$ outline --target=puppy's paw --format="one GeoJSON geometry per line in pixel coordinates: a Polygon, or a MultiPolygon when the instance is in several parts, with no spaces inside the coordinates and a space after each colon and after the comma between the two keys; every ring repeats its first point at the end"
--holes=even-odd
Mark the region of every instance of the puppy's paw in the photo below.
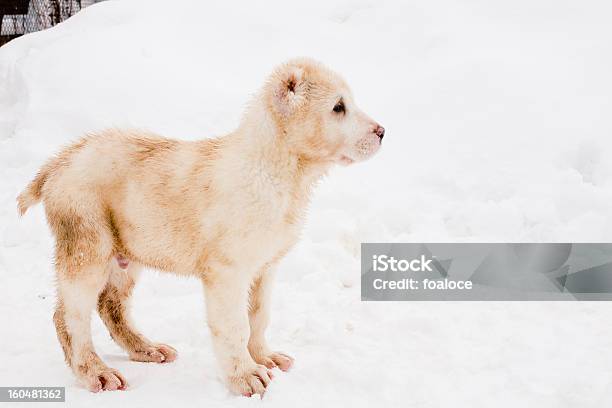
{"type": "Polygon", "coordinates": [[[116,370],[111,368],[105,368],[97,370],[92,370],[81,378],[86,385],[89,391],[96,393],[100,391],[106,391],[125,390],[128,386],[128,384],[124,377],[116,370]]]}
{"type": "Polygon", "coordinates": [[[264,355],[254,356],[254,360],[259,364],[265,365],[268,368],[272,368],[277,367],[284,372],[289,371],[292,366],[293,366],[294,360],[291,356],[281,352],[270,352],[264,355]]]}
{"type": "Polygon", "coordinates": [[[259,394],[261,399],[262,398],[268,386],[273,378],[273,374],[264,365],[257,364],[252,367],[247,369],[242,373],[228,377],[228,384],[230,391],[236,394],[250,397],[255,394],[259,394]]]}
{"type": "Polygon", "coordinates": [[[145,362],[168,363],[173,362],[178,356],[177,350],[168,345],[164,344],[155,344],[143,350],[139,350],[135,351],[129,353],[132,360],[141,362],[145,362]]]}

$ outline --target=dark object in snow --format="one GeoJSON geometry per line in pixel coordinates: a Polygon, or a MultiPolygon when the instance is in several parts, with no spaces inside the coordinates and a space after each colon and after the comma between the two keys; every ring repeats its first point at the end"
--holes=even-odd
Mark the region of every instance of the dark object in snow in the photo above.
{"type": "Polygon", "coordinates": [[[4,0],[0,5],[0,15],[19,14],[27,14],[29,4],[29,0],[4,0]]]}
{"type": "Polygon", "coordinates": [[[42,30],[53,26],[65,20],[78,12],[83,8],[100,0],[0,0],[0,46],[15,38],[28,33],[42,30]]]}

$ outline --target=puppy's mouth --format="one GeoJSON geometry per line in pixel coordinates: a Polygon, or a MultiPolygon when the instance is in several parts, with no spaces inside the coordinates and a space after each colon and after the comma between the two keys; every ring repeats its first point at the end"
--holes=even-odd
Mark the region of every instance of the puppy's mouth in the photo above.
{"type": "Polygon", "coordinates": [[[355,160],[345,155],[342,155],[339,159],[339,163],[342,165],[347,166],[354,163],[355,161],[355,160]]]}
{"type": "Polygon", "coordinates": [[[346,146],[339,154],[335,156],[335,162],[340,165],[347,166],[355,163],[364,161],[369,159],[377,153],[381,146],[381,138],[373,134],[361,138],[352,145],[346,146]]]}

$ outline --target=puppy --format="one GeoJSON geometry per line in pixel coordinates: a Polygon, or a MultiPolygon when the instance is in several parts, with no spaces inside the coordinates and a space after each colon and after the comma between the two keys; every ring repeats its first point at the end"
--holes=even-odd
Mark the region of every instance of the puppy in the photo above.
{"type": "Polygon", "coordinates": [[[90,313],[96,308],[114,340],[136,361],[166,363],[178,358],[175,348],[151,341],[135,328],[130,318],[129,298],[143,266],[181,275],[195,276],[202,280],[214,350],[231,392],[248,396],[263,393],[272,379],[271,368],[290,369],[294,359],[269,347],[263,334],[269,321],[269,300],[274,266],[296,242],[314,183],[334,164],[349,164],[367,159],[379,150],[385,130],[356,107],[351,91],[340,76],[311,59],[294,59],[278,67],[249,104],[237,130],[223,137],[192,142],[167,139],[146,132],[111,130],[85,137],[48,161],[18,198],[19,213],[23,215],[29,206],[43,200],[49,226],[56,239],[55,260],[59,295],[53,319],[66,361],[77,377],[90,391],[126,389],[128,381],[116,370],[108,367],[94,351],[90,329],[90,313]]]}

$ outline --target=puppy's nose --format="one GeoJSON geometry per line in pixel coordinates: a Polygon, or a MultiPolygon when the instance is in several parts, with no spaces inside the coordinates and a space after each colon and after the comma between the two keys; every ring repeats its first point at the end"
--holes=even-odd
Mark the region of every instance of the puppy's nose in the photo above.
{"type": "Polygon", "coordinates": [[[385,134],[385,130],[383,126],[378,125],[375,131],[375,133],[380,139],[381,142],[385,134]]]}

